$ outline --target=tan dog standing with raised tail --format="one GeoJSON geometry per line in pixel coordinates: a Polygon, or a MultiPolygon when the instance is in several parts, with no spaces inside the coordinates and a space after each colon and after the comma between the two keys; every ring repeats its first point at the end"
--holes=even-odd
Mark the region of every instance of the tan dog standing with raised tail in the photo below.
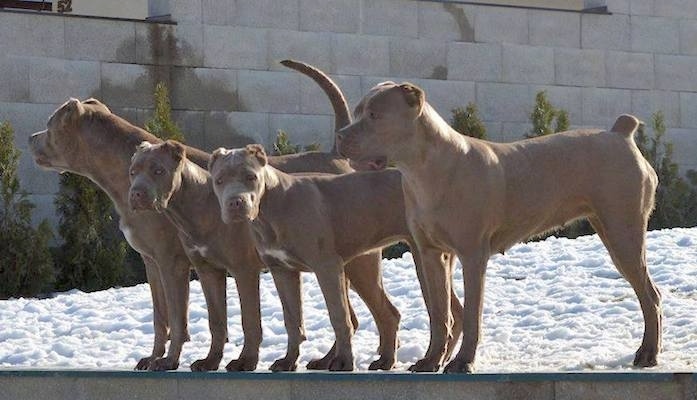
{"type": "MultiPolygon", "coordinates": [[[[639,300],[645,323],[643,341],[635,356],[634,365],[642,367],[655,366],[661,346],[661,296],[647,270],[645,238],[647,222],[654,205],[654,196],[658,181],[656,173],[641,154],[632,137],[640,122],[632,116],[621,115],[609,132],[597,130],[577,130],[512,143],[500,144],[466,137],[453,130],[425,100],[425,93],[413,84],[386,82],[373,88],[356,106],[354,122],[338,132],[339,151],[359,164],[383,167],[392,161],[403,174],[403,184],[409,227],[420,251],[431,249],[456,252],[462,264],[465,289],[463,340],[458,355],[445,367],[445,372],[472,372],[480,336],[485,274],[488,259],[493,253],[503,252],[517,242],[583,217],[588,218],[609,252],[616,267],[632,286],[639,300]]],[[[423,271],[432,291],[433,308],[448,309],[451,278],[446,268],[435,268],[423,271]]]]}

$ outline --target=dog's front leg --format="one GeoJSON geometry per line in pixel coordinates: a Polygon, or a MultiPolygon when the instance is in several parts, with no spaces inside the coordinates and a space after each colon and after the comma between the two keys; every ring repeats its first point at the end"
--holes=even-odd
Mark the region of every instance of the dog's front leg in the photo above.
{"type": "Polygon", "coordinates": [[[151,291],[153,306],[154,342],[152,352],[150,356],[140,359],[135,368],[137,370],[147,370],[152,362],[164,355],[166,343],[168,339],[168,334],[169,326],[166,300],[164,290],[162,286],[160,269],[156,262],[150,257],[140,254],[144,263],[147,278],[151,291]]]}
{"type": "Polygon", "coordinates": [[[157,371],[176,370],[179,365],[179,360],[184,342],[189,341],[188,328],[188,310],[189,290],[190,260],[183,254],[169,254],[157,257],[157,264],[170,266],[168,270],[162,271],[160,275],[166,299],[168,319],[170,323],[170,345],[166,357],[157,359],[150,363],[149,370],[157,371]]]}
{"type": "Polygon", "coordinates": [[[208,310],[209,324],[209,329],[211,333],[211,345],[208,354],[206,358],[194,361],[191,365],[191,371],[213,371],[217,370],[223,355],[224,346],[227,340],[227,315],[226,292],[226,271],[222,269],[216,269],[206,265],[202,265],[195,268],[200,281],[208,310]]]}
{"type": "Polygon", "coordinates": [[[349,309],[346,279],[342,264],[337,263],[333,265],[319,265],[316,271],[316,276],[325,300],[336,339],[336,348],[334,356],[329,366],[329,371],[352,371],[354,368],[354,360],[351,341],[354,331],[350,315],[349,309]]]}
{"type": "Polygon", "coordinates": [[[270,370],[275,371],[295,371],[297,368],[297,360],[299,356],[299,348],[301,343],[306,340],[302,310],[302,283],[299,271],[281,266],[277,267],[271,267],[274,283],[281,301],[284,317],[284,322],[288,338],[287,352],[285,357],[277,360],[271,365],[270,370]]]}
{"type": "Polygon", "coordinates": [[[240,302],[242,326],[244,334],[244,343],[243,348],[238,359],[232,361],[226,366],[226,370],[231,371],[253,371],[257,366],[259,354],[259,349],[262,339],[261,315],[260,308],[259,269],[248,267],[239,272],[236,277],[236,285],[238,292],[240,302]]]}
{"type": "Polygon", "coordinates": [[[411,372],[435,372],[439,370],[452,335],[451,300],[452,285],[451,266],[449,260],[445,258],[442,250],[432,245],[421,235],[417,233],[414,237],[416,241],[414,255],[417,273],[430,319],[431,336],[429,346],[424,358],[408,368],[411,372]]]}
{"type": "Polygon", "coordinates": [[[489,247],[484,243],[468,251],[458,251],[458,256],[462,265],[465,290],[464,303],[463,332],[463,340],[459,351],[455,358],[445,367],[444,373],[473,373],[476,350],[480,339],[483,305],[485,273],[489,255],[489,247]]]}

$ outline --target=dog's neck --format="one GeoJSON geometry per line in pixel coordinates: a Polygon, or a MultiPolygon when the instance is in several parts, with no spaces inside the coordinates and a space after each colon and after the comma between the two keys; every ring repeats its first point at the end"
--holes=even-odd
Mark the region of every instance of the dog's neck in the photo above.
{"type": "Polygon", "coordinates": [[[208,233],[209,228],[216,226],[212,222],[220,217],[219,205],[212,186],[211,176],[207,171],[188,159],[183,159],[181,170],[181,182],[174,190],[164,214],[181,232],[195,240],[208,233]],[[191,214],[191,210],[196,210],[195,214],[191,214]]]}

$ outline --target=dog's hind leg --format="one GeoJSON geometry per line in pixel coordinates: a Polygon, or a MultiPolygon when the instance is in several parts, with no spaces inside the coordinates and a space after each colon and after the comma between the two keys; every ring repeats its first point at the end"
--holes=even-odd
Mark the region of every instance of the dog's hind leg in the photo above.
{"type": "Polygon", "coordinates": [[[260,283],[259,270],[255,268],[246,267],[237,272],[235,280],[240,302],[242,328],[244,336],[244,343],[243,348],[238,358],[231,361],[226,365],[226,370],[231,372],[238,371],[253,371],[257,366],[259,355],[259,348],[262,341],[262,333],[260,303],[260,283]]]}
{"type": "Polygon", "coordinates": [[[227,340],[227,315],[226,292],[226,279],[227,271],[222,269],[216,269],[206,265],[195,268],[198,275],[208,310],[209,328],[211,335],[211,345],[207,356],[203,359],[194,361],[191,365],[191,371],[213,371],[217,370],[222,359],[224,347],[227,340]]]}
{"type": "Polygon", "coordinates": [[[620,212],[602,217],[598,216],[589,218],[592,225],[596,230],[607,249],[616,267],[630,284],[637,295],[642,311],[645,325],[642,343],[635,355],[634,365],[640,367],[648,367],[657,365],[657,355],[661,348],[662,325],[661,294],[649,274],[646,261],[645,235],[648,216],[644,217],[639,212],[629,216],[620,212]]]}
{"type": "MultiPolygon", "coordinates": [[[[372,362],[369,367],[370,370],[389,370],[393,368],[396,360],[395,352],[398,346],[397,333],[401,316],[399,312],[387,296],[383,285],[380,252],[376,252],[353,259],[345,268],[347,278],[355,291],[365,303],[370,311],[375,321],[380,339],[379,352],[380,358],[372,362]]],[[[358,327],[354,323],[354,328],[358,327]]]]}
{"type": "Polygon", "coordinates": [[[148,370],[150,363],[164,355],[169,332],[169,325],[167,309],[167,304],[158,266],[152,258],[141,254],[144,263],[147,278],[151,291],[153,306],[154,339],[153,350],[150,356],[142,358],[137,364],[135,370],[148,370]]]}
{"type": "Polygon", "coordinates": [[[299,271],[290,269],[282,266],[270,268],[273,278],[282,306],[285,326],[288,338],[287,351],[285,357],[277,360],[271,365],[270,370],[275,371],[295,371],[297,368],[297,360],[299,356],[299,348],[301,343],[306,340],[302,310],[302,281],[299,271]]]}
{"type": "MultiPolygon", "coordinates": [[[[455,349],[455,347],[462,334],[464,309],[451,283],[451,307],[452,329],[450,337],[447,344],[447,350],[443,358],[443,362],[448,362],[455,349]]],[[[451,272],[451,276],[453,276],[455,264],[455,257],[453,254],[443,253],[444,260],[450,263],[451,272]]]]}

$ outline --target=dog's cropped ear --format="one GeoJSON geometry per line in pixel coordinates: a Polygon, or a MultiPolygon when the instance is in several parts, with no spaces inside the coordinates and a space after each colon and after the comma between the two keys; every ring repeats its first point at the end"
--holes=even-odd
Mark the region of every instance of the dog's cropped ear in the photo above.
{"type": "Polygon", "coordinates": [[[74,98],[70,98],[68,101],[61,106],[60,110],[62,110],[64,114],[70,118],[76,117],[80,115],[84,112],[84,108],[82,104],[78,99],[74,98]]]}
{"type": "Polygon", "coordinates": [[[249,154],[255,157],[262,167],[266,165],[268,161],[268,159],[263,146],[259,144],[249,144],[245,148],[249,154]]]}
{"type": "Polygon", "coordinates": [[[141,152],[145,150],[149,149],[153,146],[150,142],[146,141],[142,141],[136,148],[137,153],[138,152],[141,152]]]}
{"type": "Polygon", "coordinates": [[[404,96],[405,100],[410,107],[417,107],[420,112],[423,107],[425,100],[425,93],[422,89],[417,86],[407,82],[406,82],[399,85],[399,86],[404,96]]]}
{"type": "Polygon", "coordinates": [[[184,146],[179,142],[175,140],[168,140],[163,144],[163,148],[168,151],[168,152],[176,162],[180,161],[184,158],[186,154],[184,146]]]}
{"type": "Polygon", "coordinates": [[[221,147],[212,152],[211,156],[208,163],[208,171],[212,171],[212,168],[216,161],[227,154],[229,152],[225,148],[221,147]]]}

